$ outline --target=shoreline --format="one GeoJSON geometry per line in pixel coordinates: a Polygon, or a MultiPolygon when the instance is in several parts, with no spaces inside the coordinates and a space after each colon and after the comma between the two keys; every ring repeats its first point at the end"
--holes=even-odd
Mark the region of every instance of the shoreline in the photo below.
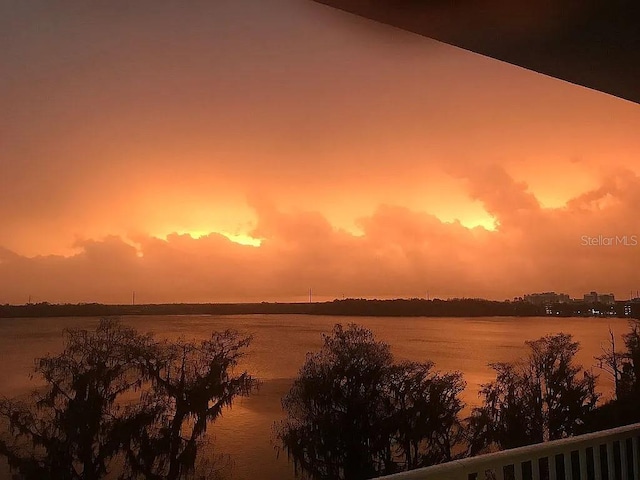
{"type": "Polygon", "coordinates": [[[20,305],[0,305],[0,318],[73,317],[98,317],[162,315],[214,315],[218,316],[233,315],[286,315],[290,314],[307,315],[366,317],[535,317],[640,318],[640,308],[630,314],[625,312],[623,303],[617,304],[606,310],[606,314],[595,315],[590,312],[589,305],[578,303],[553,305],[551,315],[547,307],[522,301],[497,301],[478,299],[427,300],[423,299],[396,299],[390,300],[344,299],[324,302],[298,303],[289,302],[233,303],[175,303],[131,305],[90,303],[70,304],[56,304],[44,303],[20,305]]]}

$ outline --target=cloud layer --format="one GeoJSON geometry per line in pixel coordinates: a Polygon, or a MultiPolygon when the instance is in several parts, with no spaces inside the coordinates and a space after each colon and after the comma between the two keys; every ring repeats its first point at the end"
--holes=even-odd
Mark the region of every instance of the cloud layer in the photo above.
{"type": "Polygon", "coordinates": [[[259,247],[241,245],[216,232],[196,239],[186,234],[172,234],[163,239],[141,234],[135,238],[109,237],[78,242],[76,255],[25,257],[5,249],[0,252],[0,302],[23,303],[31,294],[33,301],[129,303],[134,289],[139,302],[175,302],[305,300],[311,287],[317,300],[346,297],[408,297],[430,295],[434,297],[475,296],[502,299],[533,291],[557,290],[579,295],[590,290],[611,291],[623,298],[638,287],[638,268],[640,261],[640,220],[635,213],[640,202],[640,177],[630,172],[619,172],[603,179],[602,186],[571,200],[565,208],[543,209],[522,183],[514,181],[497,166],[466,179],[470,193],[496,218],[497,228],[493,231],[478,227],[470,229],[457,222],[447,223],[428,213],[390,205],[380,205],[372,215],[359,219],[361,236],[336,228],[321,214],[313,211],[283,212],[263,199],[253,205],[258,221],[251,235],[262,240],[259,247]],[[487,177],[495,179],[497,187],[487,188],[487,177]]]}

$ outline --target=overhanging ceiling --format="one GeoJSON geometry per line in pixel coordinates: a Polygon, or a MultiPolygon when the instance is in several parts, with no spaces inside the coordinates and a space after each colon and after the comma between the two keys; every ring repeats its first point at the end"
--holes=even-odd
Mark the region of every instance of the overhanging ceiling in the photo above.
{"type": "Polygon", "coordinates": [[[516,65],[635,102],[640,104],[640,18],[638,1],[548,0],[515,1],[505,0],[314,0],[324,4],[516,65]]]}

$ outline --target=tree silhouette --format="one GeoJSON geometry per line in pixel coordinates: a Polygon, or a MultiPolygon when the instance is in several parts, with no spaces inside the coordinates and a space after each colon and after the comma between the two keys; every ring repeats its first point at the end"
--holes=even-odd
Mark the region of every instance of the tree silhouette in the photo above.
{"type": "Polygon", "coordinates": [[[624,351],[617,351],[613,335],[611,335],[609,346],[602,355],[596,358],[600,363],[600,368],[613,376],[616,388],[616,394],[614,399],[600,406],[590,414],[583,429],[585,433],[620,426],[640,421],[640,413],[638,406],[640,399],[640,323],[637,319],[630,322],[630,331],[623,335],[624,351]]]}
{"type": "Polygon", "coordinates": [[[603,354],[594,358],[599,362],[598,367],[612,376],[614,383],[614,398],[619,398],[624,395],[624,372],[625,356],[619,352],[616,348],[615,336],[613,330],[609,326],[609,344],[608,348],[602,347],[603,354]]]}
{"type": "Polygon", "coordinates": [[[533,443],[561,438],[575,434],[590,411],[595,408],[598,396],[595,392],[595,376],[573,363],[573,359],[579,348],[579,344],[573,341],[571,335],[560,333],[525,342],[530,351],[527,358],[519,362],[491,364],[496,373],[496,380],[483,386],[480,394],[484,399],[483,405],[473,410],[470,420],[470,453],[475,454],[493,443],[502,448],[512,448],[533,443]]]}
{"type": "Polygon", "coordinates": [[[128,434],[123,410],[118,402],[124,393],[141,385],[130,352],[135,348],[143,347],[150,339],[138,335],[131,329],[120,326],[114,322],[102,321],[94,334],[81,330],[66,330],[66,347],[60,355],[44,357],[36,360],[35,371],[47,384],[45,389],[34,392],[31,405],[6,399],[0,400],[0,415],[8,420],[10,433],[16,437],[10,445],[5,438],[0,443],[0,454],[6,456],[10,464],[27,478],[40,479],[95,479],[103,477],[111,460],[118,454],[120,440],[128,434]]]}
{"type": "Polygon", "coordinates": [[[176,480],[193,473],[196,465],[196,455],[201,445],[209,423],[221,415],[224,408],[231,405],[236,396],[249,394],[258,383],[245,372],[235,377],[231,373],[243,354],[243,350],[250,344],[250,338],[239,336],[235,331],[214,332],[210,339],[198,343],[181,341],[157,343],[140,358],[141,375],[154,386],[139,407],[139,412],[155,412],[154,422],[146,422],[127,445],[128,464],[132,473],[141,474],[148,479],[159,479],[176,480]]]}
{"type": "Polygon", "coordinates": [[[433,363],[409,363],[394,364],[389,345],[375,340],[371,331],[353,324],[346,329],[339,325],[335,326],[331,335],[325,335],[323,349],[315,354],[309,354],[291,389],[282,402],[287,418],[276,427],[276,435],[281,445],[293,460],[298,472],[310,479],[364,479],[451,458],[450,442],[456,438],[457,413],[463,407],[457,396],[464,387],[460,374],[440,375],[432,371],[433,363]],[[420,428],[414,428],[421,422],[420,428]]]}
{"type": "Polygon", "coordinates": [[[448,373],[442,374],[433,372],[433,363],[404,362],[392,367],[388,385],[388,396],[391,408],[387,419],[388,427],[399,456],[403,458],[402,464],[406,470],[453,460],[452,448],[462,441],[462,430],[458,415],[464,406],[459,397],[465,386],[460,373],[448,373]]]}
{"type": "Polygon", "coordinates": [[[155,341],[151,335],[142,335],[114,320],[102,319],[95,332],[80,330],[65,330],[65,346],[62,354],[36,359],[35,373],[45,381],[46,386],[32,395],[30,402],[0,399],[0,415],[8,425],[8,432],[0,441],[0,454],[6,457],[10,465],[23,479],[88,480],[103,478],[110,470],[119,469],[121,479],[146,478],[186,478],[194,473],[198,451],[208,422],[215,420],[237,395],[247,395],[256,382],[246,373],[234,377],[231,371],[250,340],[232,332],[214,333],[211,339],[198,344],[181,341],[173,343],[155,341]],[[187,439],[182,436],[190,420],[193,426],[187,439]]]}
{"type": "Polygon", "coordinates": [[[614,332],[609,328],[609,343],[608,348],[603,348],[603,354],[594,358],[599,362],[599,368],[610,374],[614,381],[614,391],[616,399],[622,399],[639,393],[640,373],[640,322],[634,320],[630,322],[630,331],[622,336],[626,351],[618,351],[616,347],[614,332]]]}
{"type": "Polygon", "coordinates": [[[636,320],[630,323],[630,330],[627,334],[623,335],[623,339],[626,349],[623,355],[623,362],[621,376],[621,396],[626,397],[631,397],[636,399],[640,399],[640,321],[636,320]]]}

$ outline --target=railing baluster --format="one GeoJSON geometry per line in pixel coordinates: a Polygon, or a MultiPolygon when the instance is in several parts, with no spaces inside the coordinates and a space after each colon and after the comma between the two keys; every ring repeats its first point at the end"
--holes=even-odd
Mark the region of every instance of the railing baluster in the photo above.
{"type": "Polygon", "coordinates": [[[572,464],[571,457],[571,452],[570,450],[563,453],[564,467],[564,476],[565,480],[573,480],[572,464]]]}
{"type": "Polygon", "coordinates": [[[549,463],[548,461],[549,469],[549,480],[557,480],[556,467],[556,456],[557,455],[553,454],[549,456],[549,463]]]}
{"type": "Polygon", "coordinates": [[[532,474],[533,480],[540,480],[540,474],[539,459],[534,457],[531,461],[532,465],[532,474]]]}
{"type": "Polygon", "coordinates": [[[621,480],[627,480],[628,476],[627,448],[627,443],[626,438],[620,440],[619,445],[620,443],[620,453],[621,475],[621,480]]]}
{"type": "Polygon", "coordinates": [[[496,475],[496,480],[504,480],[504,466],[500,465],[501,466],[496,467],[495,471],[496,475]]]}
{"type": "Polygon", "coordinates": [[[600,444],[593,445],[594,464],[595,480],[602,480],[602,470],[600,450],[600,444]]]}
{"type": "Polygon", "coordinates": [[[579,478],[582,479],[587,479],[587,462],[586,447],[579,449],[579,463],[580,473],[579,478]]]}
{"type": "Polygon", "coordinates": [[[523,462],[519,461],[518,461],[514,463],[514,470],[515,480],[523,480],[523,462]]]}
{"type": "Polygon", "coordinates": [[[608,474],[608,480],[615,480],[615,471],[614,452],[614,448],[613,441],[608,441],[606,447],[608,474]]]}
{"type": "Polygon", "coordinates": [[[632,441],[633,468],[634,474],[634,478],[640,478],[640,447],[637,434],[634,434],[632,441]]]}

